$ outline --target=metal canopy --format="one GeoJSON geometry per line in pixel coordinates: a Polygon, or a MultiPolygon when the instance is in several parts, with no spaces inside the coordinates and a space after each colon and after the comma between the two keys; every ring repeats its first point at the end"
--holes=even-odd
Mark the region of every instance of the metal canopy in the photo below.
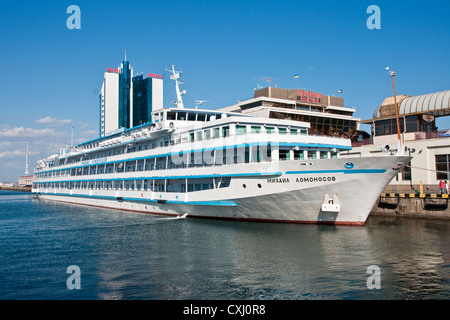
{"type": "MultiPolygon", "coordinates": [[[[434,115],[435,117],[446,116],[450,115],[450,90],[411,97],[403,98],[399,104],[398,103],[399,109],[399,116],[402,116],[416,114],[425,114],[434,115]]],[[[373,119],[361,121],[362,122],[370,122],[377,120],[392,118],[394,116],[381,115],[381,111],[384,105],[380,105],[374,112],[373,119]]]]}
{"type": "Polygon", "coordinates": [[[410,114],[424,113],[425,114],[432,114],[436,116],[444,115],[450,113],[444,111],[450,111],[450,90],[440,92],[405,98],[401,103],[399,109],[399,114],[405,115],[410,114]]]}

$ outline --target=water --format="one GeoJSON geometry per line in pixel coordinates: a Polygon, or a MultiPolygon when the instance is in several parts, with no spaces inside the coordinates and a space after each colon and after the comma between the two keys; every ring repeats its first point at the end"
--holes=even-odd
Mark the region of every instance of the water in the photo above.
{"type": "Polygon", "coordinates": [[[209,300],[213,299],[228,300],[240,299],[301,300],[387,299],[392,300],[415,299],[450,299],[450,221],[401,218],[371,217],[364,227],[254,223],[186,218],[181,219],[58,203],[34,199],[27,193],[0,191],[0,299],[89,299],[160,299],[181,300],[192,299],[209,300]],[[67,289],[67,279],[72,275],[67,273],[67,268],[72,265],[79,266],[81,289],[67,289]],[[371,274],[366,271],[372,265],[378,266],[380,271],[380,289],[369,289],[367,283],[371,274]]]}

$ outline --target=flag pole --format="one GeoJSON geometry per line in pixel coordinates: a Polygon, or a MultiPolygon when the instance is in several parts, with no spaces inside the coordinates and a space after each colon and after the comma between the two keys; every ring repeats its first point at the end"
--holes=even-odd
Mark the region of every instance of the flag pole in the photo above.
{"type": "Polygon", "coordinates": [[[296,89],[300,90],[300,79],[299,74],[296,74],[292,77],[294,78],[298,78],[298,88],[296,89]]]}
{"type": "Polygon", "coordinates": [[[395,85],[394,80],[394,76],[396,76],[396,72],[392,71],[389,67],[387,67],[384,69],[388,70],[391,77],[393,87],[394,99],[396,116],[397,130],[398,141],[399,145],[398,152],[403,152],[402,145],[402,141],[400,132],[399,115],[398,107],[396,97],[395,85]]]}

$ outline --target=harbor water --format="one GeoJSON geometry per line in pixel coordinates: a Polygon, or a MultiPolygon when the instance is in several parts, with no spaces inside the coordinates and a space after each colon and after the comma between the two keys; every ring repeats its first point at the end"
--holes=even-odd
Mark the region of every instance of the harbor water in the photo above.
{"type": "Polygon", "coordinates": [[[432,299],[445,300],[450,298],[450,220],[371,216],[364,227],[263,223],[168,217],[67,204],[35,199],[30,193],[0,191],[0,299],[5,300],[102,300],[107,299],[192,300],[381,300],[432,299]]]}

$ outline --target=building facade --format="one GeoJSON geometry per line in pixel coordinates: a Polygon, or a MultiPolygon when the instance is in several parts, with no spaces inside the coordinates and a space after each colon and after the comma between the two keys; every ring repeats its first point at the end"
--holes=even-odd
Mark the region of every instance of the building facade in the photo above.
{"type": "Polygon", "coordinates": [[[143,78],[143,74],[133,77],[133,123],[133,127],[147,123],[151,121],[151,111],[163,108],[163,81],[161,77],[157,75],[149,74],[148,78],[143,78]]]}
{"type": "MultiPolygon", "coordinates": [[[[410,163],[391,181],[387,191],[397,193],[419,190],[422,186],[424,192],[437,192],[440,179],[450,181],[450,133],[449,128],[443,130],[436,127],[436,118],[450,116],[450,90],[416,96],[397,95],[399,132],[402,143],[407,153],[413,157],[410,163]]],[[[353,141],[353,149],[342,154],[352,157],[396,152],[398,144],[397,119],[393,97],[389,97],[376,109],[372,119],[360,121],[362,123],[371,125],[371,136],[361,141],[353,141]]]]}
{"type": "Polygon", "coordinates": [[[129,62],[124,60],[118,68],[108,68],[104,75],[102,87],[99,95],[100,105],[100,138],[116,132],[149,122],[152,110],[158,109],[163,107],[163,83],[162,76],[149,73],[149,77],[144,79],[142,75],[133,77],[133,71],[129,62]]]}
{"type": "Polygon", "coordinates": [[[269,118],[286,119],[290,119],[310,123],[309,134],[346,137],[350,138],[359,128],[359,118],[353,118],[354,108],[344,107],[344,102],[342,97],[324,95],[318,92],[295,89],[286,89],[274,87],[267,87],[255,91],[252,99],[242,101],[235,105],[222,109],[225,111],[240,112],[269,118]]]}

